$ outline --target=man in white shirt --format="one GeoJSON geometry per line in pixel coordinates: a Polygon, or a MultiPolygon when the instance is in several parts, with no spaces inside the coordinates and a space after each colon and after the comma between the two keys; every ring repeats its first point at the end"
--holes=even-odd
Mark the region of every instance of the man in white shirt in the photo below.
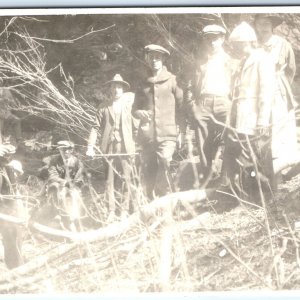
{"type": "Polygon", "coordinates": [[[200,172],[203,180],[208,178],[211,172],[212,166],[212,162],[216,155],[218,149],[222,140],[222,134],[227,117],[231,104],[229,97],[231,87],[232,65],[232,61],[229,55],[224,51],[223,44],[225,39],[226,31],[224,28],[218,25],[209,25],[203,28],[203,38],[206,49],[204,57],[198,63],[195,77],[190,90],[188,90],[187,105],[192,117],[192,121],[195,131],[200,161],[200,172]]]}

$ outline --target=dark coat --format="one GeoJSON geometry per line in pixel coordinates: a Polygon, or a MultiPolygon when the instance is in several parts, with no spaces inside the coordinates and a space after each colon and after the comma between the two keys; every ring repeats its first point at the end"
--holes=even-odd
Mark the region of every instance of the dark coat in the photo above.
{"type": "MultiPolygon", "coordinates": [[[[115,120],[112,104],[108,103],[109,104],[101,104],[99,107],[97,112],[95,125],[91,131],[89,139],[88,144],[93,146],[96,144],[97,136],[99,135],[101,140],[100,145],[101,151],[104,153],[109,153],[109,147],[111,143],[115,120]]],[[[121,134],[125,149],[127,153],[135,153],[135,144],[133,134],[133,125],[134,121],[131,114],[132,107],[134,95],[131,93],[124,93],[122,101],[121,122],[121,134]]]]}
{"type": "MultiPolygon", "coordinates": [[[[160,142],[168,140],[172,140],[176,141],[178,132],[177,131],[177,125],[181,126],[183,123],[182,109],[183,101],[183,91],[177,86],[176,76],[169,72],[164,66],[158,77],[150,77],[145,80],[139,90],[137,91],[133,108],[133,115],[138,118],[137,112],[140,110],[146,110],[152,112],[152,123],[150,126],[150,131],[152,129],[152,136],[148,136],[149,142],[154,140],[160,142]]],[[[146,142],[142,135],[148,134],[146,132],[139,130],[140,141],[146,142]]],[[[140,124],[140,130],[145,125],[142,121],[140,124]]]]}
{"type": "Polygon", "coordinates": [[[85,174],[84,172],[84,168],[83,164],[78,158],[73,155],[66,161],[64,161],[61,155],[59,154],[52,156],[50,159],[48,171],[49,175],[49,183],[60,182],[62,179],[76,182],[77,183],[83,183],[85,174]]]}

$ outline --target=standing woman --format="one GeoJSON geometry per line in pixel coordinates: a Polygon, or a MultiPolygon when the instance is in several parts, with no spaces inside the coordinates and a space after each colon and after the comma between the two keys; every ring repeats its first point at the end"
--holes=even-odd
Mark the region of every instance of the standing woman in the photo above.
{"type": "Polygon", "coordinates": [[[297,138],[296,129],[295,108],[297,105],[292,93],[291,87],[296,71],[295,56],[291,44],[283,38],[273,33],[273,29],[282,23],[283,20],[278,16],[271,14],[255,14],[255,27],[258,39],[259,46],[263,48],[270,56],[275,65],[276,75],[275,94],[272,107],[272,153],[274,173],[279,175],[281,170],[298,161],[299,157],[297,149],[297,138]]]}

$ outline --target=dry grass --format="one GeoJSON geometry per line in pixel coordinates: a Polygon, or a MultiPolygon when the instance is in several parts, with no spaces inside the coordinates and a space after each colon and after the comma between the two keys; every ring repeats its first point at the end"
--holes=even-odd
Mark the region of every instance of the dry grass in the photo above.
{"type": "MultiPolygon", "coordinates": [[[[273,249],[273,255],[264,219],[266,215],[262,209],[239,205],[230,209],[232,203],[218,203],[210,201],[216,205],[210,207],[210,203],[191,204],[196,216],[195,219],[183,209],[175,209],[174,217],[168,220],[162,211],[154,218],[148,218],[147,222],[138,222],[129,230],[116,236],[99,241],[75,243],[63,241],[39,240],[36,235],[29,233],[24,244],[24,254],[28,263],[13,271],[6,271],[2,264],[3,275],[0,279],[0,289],[1,293],[80,292],[96,293],[103,292],[150,292],[165,291],[180,292],[263,289],[299,289],[300,268],[297,262],[299,235],[293,229],[293,223],[296,219],[292,205],[288,206],[286,195],[299,184],[300,175],[281,187],[276,200],[276,211],[269,220],[273,249]]],[[[273,209],[274,204],[269,204],[267,209],[273,209]]]]}

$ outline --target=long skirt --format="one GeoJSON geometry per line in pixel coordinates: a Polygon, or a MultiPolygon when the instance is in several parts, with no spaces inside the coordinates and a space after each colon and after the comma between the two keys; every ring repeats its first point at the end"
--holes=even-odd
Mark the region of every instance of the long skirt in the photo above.
{"type": "Polygon", "coordinates": [[[295,111],[294,109],[288,109],[287,101],[281,95],[279,90],[274,97],[274,103],[272,107],[272,142],[271,142],[273,166],[274,173],[277,174],[284,169],[300,161],[300,153],[298,152],[296,124],[295,111]]]}

